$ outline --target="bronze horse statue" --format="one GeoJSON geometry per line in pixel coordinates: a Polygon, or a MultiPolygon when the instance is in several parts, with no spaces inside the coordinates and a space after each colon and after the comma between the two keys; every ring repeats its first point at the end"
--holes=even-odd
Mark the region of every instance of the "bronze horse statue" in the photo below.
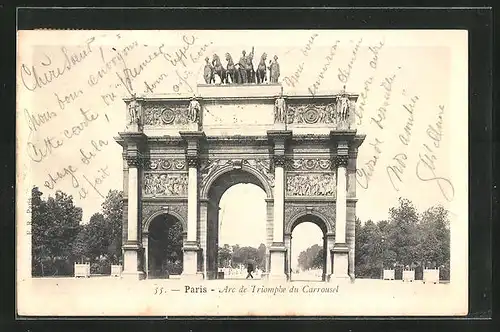
{"type": "Polygon", "coordinates": [[[218,55],[214,53],[212,62],[213,68],[213,73],[218,75],[221,81],[220,83],[222,84],[226,82],[226,71],[222,65],[221,61],[218,55]]]}
{"type": "Polygon", "coordinates": [[[258,65],[256,73],[257,83],[258,84],[265,83],[263,82],[267,81],[267,77],[266,73],[267,67],[265,62],[267,58],[267,54],[265,53],[263,53],[261,57],[260,61],[258,65]]]}
{"type": "Polygon", "coordinates": [[[226,76],[225,79],[226,83],[234,83],[239,84],[241,83],[241,79],[239,71],[237,70],[232,58],[230,54],[226,52],[225,58],[227,62],[226,76]]]}

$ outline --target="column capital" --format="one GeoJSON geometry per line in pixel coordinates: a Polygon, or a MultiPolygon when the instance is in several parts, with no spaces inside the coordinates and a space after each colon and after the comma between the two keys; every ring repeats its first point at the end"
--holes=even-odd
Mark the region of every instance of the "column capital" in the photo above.
{"type": "Polygon", "coordinates": [[[284,154],[282,155],[274,155],[273,158],[274,166],[277,167],[284,167],[286,163],[287,159],[285,155],[284,154]]]}
{"type": "Polygon", "coordinates": [[[200,164],[200,160],[198,156],[196,155],[186,155],[186,160],[188,168],[195,167],[193,168],[198,168],[200,164]]]}
{"type": "Polygon", "coordinates": [[[334,160],[337,167],[341,167],[346,168],[348,163],[349,156],[347,155],[338,155],[334,157],[334,160]]]}
{"type": "Polygon", "coordinates": [[[287,142],[291,139],[292,135],[292,131],[286,130],[268,130],[267,133],[268,139],[273,146],[273,150],[275,155],[280,155],[284,154],[286,147],[287,142]]]}
{"type": "Polygon", "coordinates": [[[128,154],[125,157],[126,160],[129,167],[133,167],[138,168],[142,166],[142,162],[143,162],[141,155],[137,154],[132,155],[128,154]]]}

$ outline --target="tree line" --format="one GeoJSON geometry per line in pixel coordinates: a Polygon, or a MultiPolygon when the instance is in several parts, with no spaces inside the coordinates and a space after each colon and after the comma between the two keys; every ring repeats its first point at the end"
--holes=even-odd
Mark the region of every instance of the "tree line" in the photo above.
{"type": "Polygon", "coordinates": [[[73,264],[77,262],[81,263],[86,262],[91,263],[91,273],[110,274],[111,264],[118,264],[121,260],[123,195],[122,191],[110,190],[101,206],[101,211],[91,216],[88,223],[82,224],[82,209],[74,205],[73,197],[61,191],[57,191],[54,197],[42,198],[43,194],[38,187],[33,187],[30,204],[32,236],[32,276],[73,275],[73,264]]]}
{"type": "MultiPolygon", "coordinates": [[[[440,205],[433,206],[422,213],[418,212],[413,203],[409,199],[399,198],[397,206],[390,208],[387,220],[381,220],[376,222],[369,220],[363,223],[357,217],[355,225],[355,271],[356,277],[365,278],[381,278],[383,269],[395,269],[397,274],[401,274],[404,268],[414,269],[418,280],[424,268],[440,268],[440,278],[449,281],[450,251],[450,237],[449,212],[440,205]]],[[[315,244],[299,254],[298,266],[303,270],[319,268],[323,266],[324,251],[322,245],[315,244]]]]}
{"type": "MultiPolygon", "coordinates": [[[[43,198],[43,194],[38,187],[33,187],[30,205],[32,216],[32,276],[73,275],[73,263],[78,262],[87,262],[91,264],[91,273],[109,274],[111,264],[120,264],[122,257],[122,235],[123,191],[110,190],[101,206],[101,211],[92,215],[87,223],[82,224],[82,209],[74,205],[73,197],[57,190],[54,197],[43,198]]],[[[434,206],[420,214],[409,199],[400,198],[397,206],[390,209],[388,219],[375,222],[370,219],[364,223],[356,218],[355,231],[355,265],[356,277],[367,278],[381,278],[382,270],[389,268],[401,270],[405,267],[415,269],[417,276],[423,268],[441,268],[441,279],[449,279],[450,245],[449,212],[440,205],[434,206]]],[[[218,248],[218,267],[235,267],[252,261],[255,267],[265,271],[265,261],[266,247],[261,243],[258,248],[248,246],[228,245],[218,248]]],[[[324,250],[322,245],[315,244],[299,254],[298,265],[302,270],[322,268],[323,264],[324,250]]],[[[182,227],[167,227],[164,232],[169,244],[161,249],[171,252],[170,256],[175,255],[171,260],[177,262],[182,254],[182,227]]]]}

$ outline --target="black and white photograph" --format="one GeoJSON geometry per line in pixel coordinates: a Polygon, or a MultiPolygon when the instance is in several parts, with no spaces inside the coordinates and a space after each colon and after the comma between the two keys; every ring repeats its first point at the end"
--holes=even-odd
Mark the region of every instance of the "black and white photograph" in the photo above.
{"type": "Polygon", "coordinates": [[[468,32],[459,30],[65,30],[18,30],[17,75],[17,213],[17,309],[20,315],[55,316],[458,316],[468,313],[468,32]]]}

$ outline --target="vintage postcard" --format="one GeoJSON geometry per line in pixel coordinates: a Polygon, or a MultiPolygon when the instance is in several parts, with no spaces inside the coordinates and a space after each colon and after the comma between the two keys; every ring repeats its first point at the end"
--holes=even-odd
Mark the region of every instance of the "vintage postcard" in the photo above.
{"type": "Polygon", "coordinates": [[[17,80],[17,312],[23,316],[361,316],[467,315],[468,309],[468,32],[457,30],[288,30],[162,31],[32,30],[18,31],[17,80]]]}

